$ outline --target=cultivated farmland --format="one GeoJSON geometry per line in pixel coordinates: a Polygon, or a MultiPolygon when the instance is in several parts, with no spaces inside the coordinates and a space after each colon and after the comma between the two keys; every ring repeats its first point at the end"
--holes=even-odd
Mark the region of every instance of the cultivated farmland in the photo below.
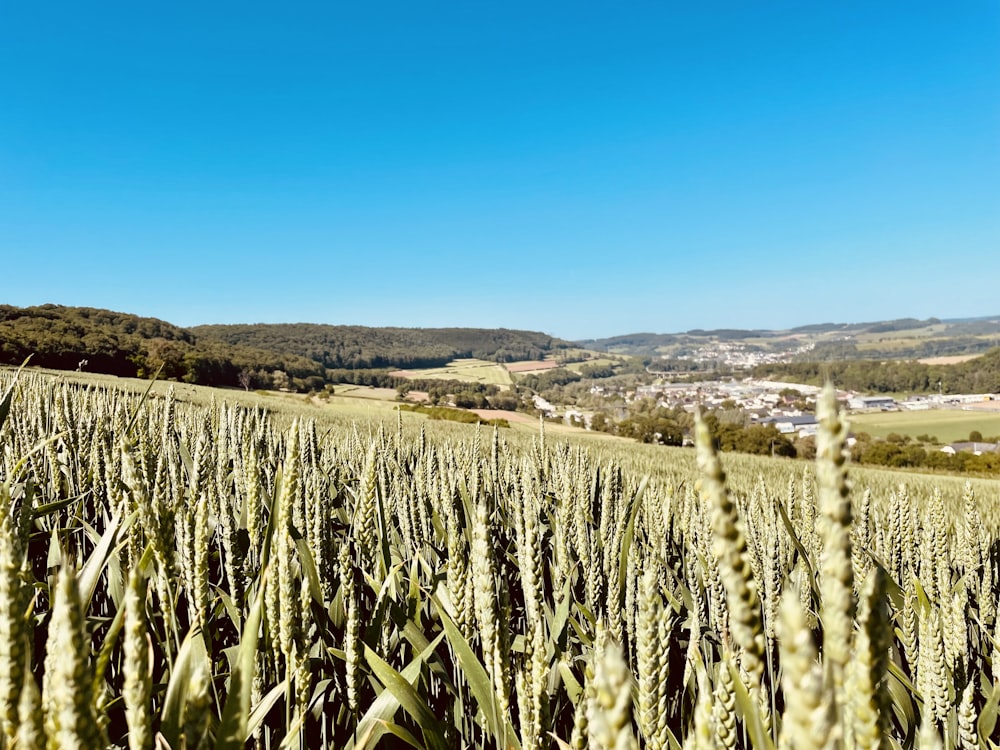
{"type": "Polygon", "coordinates": [[[427,422],[326,419],[321,410],[291,401],[285,411],[217,399],[194,405],[169,393],[145,397],[114,386],[0,374],[0,722],[6,747],[341,748],[395,747],[468,748],[981,748],[996,744],[1000,670],[997,624],[998,484],[855,471],[853,486],[844,472],[845,431],[830,390],[821,398],[817,464],[728,456],[723,467],[704,426],[698,427],[698,452],[625,446],[618,441],[584,444],[427,422]]]}
{"type": "Polygon", "coordinates": [[[436,368],[400,370],[390,373],[395,376],[411,379],[440,379],[476,383],[502,385],[510,385],[512,381],[509,374],[502,364],[476,359],[457,359],[442,367],[436,368]]]}

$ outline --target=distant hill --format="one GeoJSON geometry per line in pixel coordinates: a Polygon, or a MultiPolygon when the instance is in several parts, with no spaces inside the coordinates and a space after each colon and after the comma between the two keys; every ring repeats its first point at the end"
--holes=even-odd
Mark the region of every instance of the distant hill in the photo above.
{"type": "Polygon", "coordinates": [[[158,319],[100,309],[48,304],[23,308],[0,304],[0,364],[18,365],[31,355],[31,365],[53,369],[90,371],[121,376],[149,377],[160,369],[161,377],[205,385],[318,389],[329,379],[331,369],[439,367],[458,357],[473,357],[501,362],[523,359],[539,359],[570,344],[542,333],[501,329],[416,329],[304,324],[266,325],[209,325],[186,329],[158,319]]]}
{"type": "Polygon", "coordinates": [[[912,318],[854,323],[825,323],[806,325],[784,330],[698,329],[675,333],[638,333],[576,342],[581,346],[591,349],[638,356],[667,357],[684,355],[709,344],[737,343],[756,351],[781,351],[811,345],[810,351],[801,355],[803,359],[826,361],[849,359],[913,359],[945,355],[980,353],[1000,344],[1000,315],[968,319],[943,320],[934,317],[923,320],[912,318]]]}
{"type": "Polygon", "coordinates": [[[586,339],[575,342],[581,347],[594,350],[635,354],[651,353],[660,347],[669,346],[677,343],[683,339],[682,334],[662,334],[643,332],[598,339],[586,339]]]}
{"type": "Polygon", "coordinates": [[[269,374],[279,370],[296,379],[318,378],[321,384],[325,372],[322,366],[304,357],[227,344],[210,339],[202,340],[191,332],[161,320],[101,309],[47,305],[23,308],[0,305],[0,364],[18,365],[31,355],[31,365],[54,369],[87,371],[123,376],[150,376],[161,368],[161,377],[206,385],[237,386],[241,372],[269,374]]]}
{"type": "Polygon", "coordinates": [[[294,324],[214,325],[196,326],[188,330],[203,340],[209,339],[306,357],[329,368],[418,368],[441,367],[456,358],[471,357],[499,362],[539,359],[556,350],[571,347],[569,343],[539,332],[501,329],[451,328],[387,328],[299,323],[294,324]]]}
{"type": "Polygon", "coordinates": [[[761,365],[753,369],[753,376],[782,381],[818,385],[830,380],[840,388],[864,392],[891,393],[1000,393],[1000,346],[974,359],[952,364],[929,364],[913,361],[859,359],[828,362],[789,362],[761,365]]]}

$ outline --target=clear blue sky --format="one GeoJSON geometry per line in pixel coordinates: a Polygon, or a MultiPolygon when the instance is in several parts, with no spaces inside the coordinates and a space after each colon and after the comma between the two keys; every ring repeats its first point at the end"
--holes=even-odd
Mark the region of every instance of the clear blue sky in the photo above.
{"type": "Polygon", "coordinates": [[[781,327],[814,322],[1000,314],[1000,3],[980,2],[675,3],[371,2],[358,3],[130,2],[5,2],[0,10],[0,302],[22,306],[47,302],[113,308],[187,325],[208,322],[315,322],[426,326],[461,325],[523,327],[572,338],[699,327],[781,327]]]}

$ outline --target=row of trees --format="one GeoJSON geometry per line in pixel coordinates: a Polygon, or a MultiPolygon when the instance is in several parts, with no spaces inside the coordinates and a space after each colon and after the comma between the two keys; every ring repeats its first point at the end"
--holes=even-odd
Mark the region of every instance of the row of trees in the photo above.
{"type": "Polygon", "coordinates": [[[919,468],[966,473],[1000,474],[1000,454],[986,452],[977,456],[972,451],[959,451],[953,454],[941,451],[932,437],[924,436],[915,441],[905,436],[891,435],[884,439],[877,439],[866,433],[858,433],[851,451],[854,462],[897,468],[919,468]]]}
{"type": "MultiPolygon", "coordinates": [[[[645,443],[679,446],[689,442],[694,430],[694,416],[679,407],[672,409],[656,406],[653,410],[634,411],[617,423],[603,413],[595,414],[591,421],[591,429],[627,437],[645,443]]],[[[800,450],[789,438],[781,433],[772,425],[747,424],[745,419],[735,418],[732,410],[718,410],[705,413],[704,418],[714,437],[716,449],[761,455],[796,457],[800,450]]],[[[808,444],[803,444],[804,453],[808,452],[808,444]]]]}

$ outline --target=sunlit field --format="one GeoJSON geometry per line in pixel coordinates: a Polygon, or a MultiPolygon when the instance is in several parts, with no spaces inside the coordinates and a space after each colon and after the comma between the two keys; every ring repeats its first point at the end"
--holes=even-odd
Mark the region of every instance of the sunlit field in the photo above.
{"type": "Polygon", "coordinates": [[[813,739],[851,734],[856,747],[974,747],[997,738],[996,560],[1000,522],[997,482],[848,469],[843,464],[844,427],[829,396],[821,400],[817,464],[715,453],[702,427],[696,451],[432,422],[397,412],[348,415],[295,397],[157,387],[147,396],[124,383],[3,371],[0,375],[2,513],[0,521],[0,695],[5,743],[20,747],[198,747],[327,747],[674,748],[714,737],[721,747],[812,747],[813,739]]]}

